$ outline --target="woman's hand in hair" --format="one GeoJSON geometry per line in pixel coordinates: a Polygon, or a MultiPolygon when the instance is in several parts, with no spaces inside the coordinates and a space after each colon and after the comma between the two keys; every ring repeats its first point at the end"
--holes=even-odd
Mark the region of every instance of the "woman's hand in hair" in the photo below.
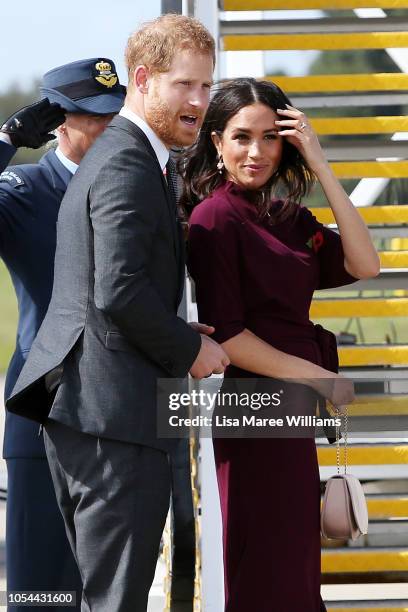
{"type": "Polygon", "coordinates": [[[296,147],[303,157],[312,171],[316,173],[322,165],[327,165],[327,161],[316,134],[310,124],[309,120],[303,112],[287,104],[285,109],[277,109],[277,113],[281,118],[275,122],[280,129],[279,135],[287,139],[289,143],[296,147]]]}

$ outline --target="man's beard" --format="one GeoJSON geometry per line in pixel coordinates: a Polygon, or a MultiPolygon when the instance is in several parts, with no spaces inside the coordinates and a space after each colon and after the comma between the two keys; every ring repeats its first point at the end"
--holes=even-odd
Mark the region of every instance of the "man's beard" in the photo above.
{"type": "Polygon", "coordinates": [[[187,136],[183,137],[181,133],[178,133],[177,126],[179,121],[178,114],[171,111],[170,106],[164,101],[157,96],[153,99],[148,108],[145,108],[145,116],[149,125],[164,144],[168,146],[174,146],[172,145],[183,147],[193,144],[187,136]]]}

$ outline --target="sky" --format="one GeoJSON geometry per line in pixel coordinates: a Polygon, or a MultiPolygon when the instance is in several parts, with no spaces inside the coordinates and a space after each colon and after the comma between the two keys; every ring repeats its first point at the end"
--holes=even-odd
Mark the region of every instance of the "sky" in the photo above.
{"type": "Polygon", "coordinates": [[[33,80],[52,68],[75,60],[100,56],[112,59],[115,63],[121,82],[126,83],[126,74],[123,58],[124,49],[129,34],[136,29],[141,22],[154,18],[160,14],[161,0],[69,0],[65,2],[58,0],[18,0],[11,1],[1,0],[1,26],[0,53],[1,76],[0,81],[0,94],[4,92],[15,82],[23,90],[30,88],[33,80]]]}
{"type": "MultiPolygon", "coordinates": [[[[114,61],[122,84],[126,84],[126,72],[123,59],[124,48],[128,37],[142,22],[154,18],[160,14],[162,0],[69,0],[65,2],[58,0],[1,0],[0,75],[0,94],[6,91],[15,83],[22,90],[30,89],[34,80],[50,69],[75,60],[94,57],[108,57],[114,61]]],[[[312,51],[306,53],[292,52],[288,53],[280,52],[268,53],[266,59],[258,52],[225,54],[220,58],[221,76],[263,76],[266,62],[268,74],[273,74],[275,68],[284,70],[289,74],[303,74],[316,54],[312,51]]],[[[243,18],[259,18],[260,13],[248,13],[224,14],[235,20],[239,14],[243,18]]],[[[266,11],[263,16],[276,19],[288,17],[288,12],[275,11],[270,14],[266,11]]],[[[308,17],[319,15],[317,11],[301,11],[297,16],[308,17]]]]}

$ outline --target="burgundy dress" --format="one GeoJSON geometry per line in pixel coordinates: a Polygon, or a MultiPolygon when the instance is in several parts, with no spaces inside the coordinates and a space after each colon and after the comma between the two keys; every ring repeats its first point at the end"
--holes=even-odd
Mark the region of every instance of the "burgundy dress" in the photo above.
{"type": "MultiPolygon", "coordinates": [[[[315,289],[340,286],[356,280],[345,271],[342,246],[338,234],[320,225],[307,208],[301,207],[293,218],[274,225],[259,220],[256,209],[245,197],[245,190],[228,181],[194,209],[190,222],[189,247],[189,270],[195,282],[199,320],[215,327],[214,339],[221,343],[247,329],[278,349],[321,365],[323,361],[316,331],[309,319],[309,307],[315,289]]],[[[326,610],[320,595],[320,488],[316,446],[313,438],[279,439],[226,439],[214,438],[214,450],[222,513],[226,612],[320,612],[326,610]]],[[[249,376],[248,372],[229,366],[225,377],[249,376]]],[[[277,201],[272,205],[279,207],[282,203],[277,201]]]]}

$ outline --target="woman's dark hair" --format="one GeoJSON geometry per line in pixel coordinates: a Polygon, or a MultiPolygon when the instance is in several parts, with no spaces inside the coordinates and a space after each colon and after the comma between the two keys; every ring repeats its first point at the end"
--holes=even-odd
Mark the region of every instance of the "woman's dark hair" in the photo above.
{"type": "MultiPolygon", "coordinates": [[[[264,104],[273,110],[285,108],[285,104],[291,104],[288,98],[277,85],[271,82],[256,80],[252,78],[240,78],[219,83],[210,104],[197,141],[180,160],[179,168],[184,180],[184,189],[180,204],[185,213],[190,215],[192,208],[225,182],[225,178],[217,169],[217,152],[211,137],[212,132],[223,133],[230,119],[244,107],[258,103],[264,104]]],[[[273,197],[282,197],[284,203],[279,212],[279,218],[272,216],[272,221],[282,220],[290,216],[303,196],[307,194],[314,181],[314,175],[297,149],[283,138],[283,148],[281,162],[276,171],[261,189],[254,191],[248,190],[247,195],[257,206],[260,217],[270,216],[271,201],[273,197]]]]}

